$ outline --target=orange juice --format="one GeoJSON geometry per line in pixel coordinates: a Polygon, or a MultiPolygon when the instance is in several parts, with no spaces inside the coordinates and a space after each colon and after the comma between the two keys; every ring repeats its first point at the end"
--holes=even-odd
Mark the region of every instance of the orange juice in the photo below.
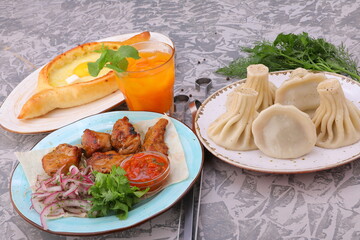
{"type": "Polygon", "coordinates": [[[173,89],[175,77],[174,49],[165,43],[149,41],[132,45],[139,50],[140,59],[128,59],[129,63],[127,70],[127,72],[118,74],[118,84],[120,89],[124,95],[129,109],[135,111],[150,111],[162,113],[167,113],[171,114],[173,111],[173,89]]]}

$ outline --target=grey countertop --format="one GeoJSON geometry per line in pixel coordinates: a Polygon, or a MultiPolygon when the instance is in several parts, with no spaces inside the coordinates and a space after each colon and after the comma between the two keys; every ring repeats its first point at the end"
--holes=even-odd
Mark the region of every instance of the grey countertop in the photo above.
{"type": "MultiPolygon", "coordinates": [[[[15,0],[0,2],[0,52],[0,104],[25,77],[57,55],[79,44],[121,34],[148,30],[165,34],[172,39],[176,47],[176,75],[175,94],[190,94],[203,100],[194,89],[195,78],[210,77],[213,81],[212,92],[236,80],[217,75],[213,72],[240,55],[239,46],[251,46],[256,41],[265,39],[272,40],[279,32],[294,33],[308,32],[312,37],[322,37],[337,45],[343,42],[356,58],[360,59],[360,2],[356,0],[282,1],[237,1],[233,0],[211,1],[207,0],[183,1],[174,0],[164,1],[139,0],[129,1],[81,1],[59,0],[54,1],[36,0],[15,0]]],[[[223,162],[208,154],[205,159],[197,234],[198,239],[214,240],[223,239],[360,239],[360,160],[329,170],[305,174],[285,175],[258,173],[234,167],[223,162]]],[[[47,134],[25,135],[13,133],[0,129],[0,239],[78,239],[87,237],[68,237],[46,233],[34,227],[21,218],[11,205],[9,190],[11,173],[17,163],[14,152],[28,150],[47,134]]],[[[135,228],[120,232],[86,238],[95,239],[182,239],[183,207],[181,201],[161,215],[135,228]]]]}

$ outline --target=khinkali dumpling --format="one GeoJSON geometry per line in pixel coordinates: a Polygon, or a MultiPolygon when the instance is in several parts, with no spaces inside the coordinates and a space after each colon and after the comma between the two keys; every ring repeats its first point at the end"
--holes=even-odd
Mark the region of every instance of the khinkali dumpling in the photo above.
{"type": "Polygon", "coordinates": [[[353,144],[360,140],[360,110],[351,102],[345,97],[342,87],[337,79],[329,79],[322,82],[318,85],[317,89],[320,96],[320,105],[316,111],[312,120],[315,124],[318,136],[316,145],[325,148],[337,148],[353,144]]]}
{"type": "Polygon", "coordinates": [[[258,94],[256,91],[250,88],[240,88],[228,95],[231,97],[231,104],[227,104],[226,108],[226,112],[219,117],[213,122],[210,125],[207,131],[208,137],[218,145],[231,150],[248,150],[257,149],[256,145],[255,145],[251,129],[252,123],[258,114],[255,109],[255,105],[258,94]]]}
{"type": "Polygon", "coordinates": [[[278,158],[296,158],[304,155],[310,152],[316,144],[316,130],[314,124],[308,115],[291,105],[274,104],[261,112],[253,122],[252,129],[255,143],[262,152],[271,157],[278,158]]]}
{"type": "MultiPolygon", "coordinates": [[[[258,92],[258,96],[257,97],[255,106],[255,110],[259,112],[265,109],[269,106],[271,106],[274,102],[276,87],[273,83],[269,82],[269,68],[262,64],[255,64],[247,66],[247,78],[245,82],[235,89],[235,90],[243,88],[251,88],[258,92]]],[[[229,98],[227,104],[231,104],[231,98],[229,98]]]]}
{"type": "Polygon", "coordinates": [[[285,105],[293,105],[302,111],[307,113],[312,116],[320,103],[320,98],[317,89],[318,84],[327,79],[323,73],[312,73],[302,68],[298,68],[292,72],[289,80],[283,82],[281,86],[276,90],[275,97],[275,103],[279,103],[285,105]]]}

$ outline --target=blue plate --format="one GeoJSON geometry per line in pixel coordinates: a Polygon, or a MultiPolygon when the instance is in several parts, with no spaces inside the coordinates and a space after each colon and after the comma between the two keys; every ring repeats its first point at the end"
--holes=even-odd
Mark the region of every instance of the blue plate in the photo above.
{"type": "MultiPolygon", "coordinates": [[[[187,164],[189,171],[189,177],[183,181],[169,186],[151,198],[138,204],[129,212],[129,217],[125,220],[120,220],[115,216],[109,216],[97,218],[79,218],[71,217],[52,220],[48,220],[48,232],[64,235],[94,235],[123,230],[136,226],[162,213],[171,207],[185,195],[198,177],[203,164],[203,149],[196,135],[185,125],[179,121],[171,118],[178,132],[185,154],[187,164]]],[[[53,132],[40,141],[33,149],[41,149],[54,147],[61,143],[80,144],[82,132],[87,128],[97,131],[110,132],[116,120],[127,116],[132,123],[161,117],[161,114],[149,112],[140,112],[120,111],[118,112],[110,112],[92,116],[81,120],[57,130],[53,132]]],[[[24,219],[38,228],[42,229],[39,214],[30,208],[31,204],[30,199],[31,195],[31,191],[22,167],[19,163],[15,169],[12,175],[10,187],[12,203],[17,211],[24,219]]]]}

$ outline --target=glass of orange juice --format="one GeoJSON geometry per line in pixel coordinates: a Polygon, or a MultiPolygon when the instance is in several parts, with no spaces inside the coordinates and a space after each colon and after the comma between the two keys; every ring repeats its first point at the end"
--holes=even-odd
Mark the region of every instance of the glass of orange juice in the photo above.
{"type": "Polygon", "coordinates": [[[166,113],[170,115],[173,113],[173,99],[174,91],[175,71],[174,48],[164,42],[151,41],[133,44],[132,46],[138,50],[141,59],[127,59],[129,63],[128,66],[127,71],[122,73],[117,73],[117,81],[119,88],[125,97],[129,110],[136,111],[149,111],[161,113],[166,113]]]}

